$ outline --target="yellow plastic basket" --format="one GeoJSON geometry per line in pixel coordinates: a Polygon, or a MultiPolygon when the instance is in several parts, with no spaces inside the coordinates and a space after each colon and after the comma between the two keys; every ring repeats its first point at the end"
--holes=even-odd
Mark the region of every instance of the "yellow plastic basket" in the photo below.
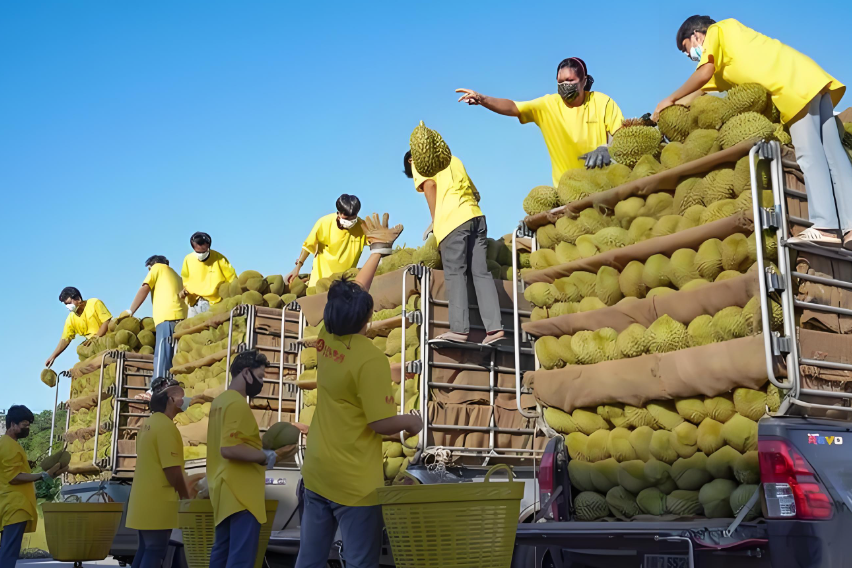
{"type": "Polygon", "coordinates": [[[435,568],[458,567],[497,568],[510,567],[524,487],[522,483],[514,482],[510,467],[504,464],[491,467],[483,483],[462,483],[384,487],[377,490],[392,550],[396,568],[435,568]],[[491,475],[502,468],[509,472],[509,482],[490,482],[491,475]]]}
{"type": "MultiPolygon", "coordinates": [[[[215,523],[212,503],[209,499],[181,500],[178,517],[179,527],[182,531],[186,560],[189,568],[209,568],[210,555],[215,539],[215,523]]],[[[253,568],[261,568],[272,530],[272,525],[278,505],[278,501],[272,500],[266,500],[267,521],[261,526],[256,560],[253,568]]]]}
{"type": "Polygon", "coordinates": [[[69,503],[42,503],[46,538],[50,554],[55,560],[69,562],[95,561],[103,560],[109,555],[111,547],[121,521],[123,510],[123,503],[69,503]]]}

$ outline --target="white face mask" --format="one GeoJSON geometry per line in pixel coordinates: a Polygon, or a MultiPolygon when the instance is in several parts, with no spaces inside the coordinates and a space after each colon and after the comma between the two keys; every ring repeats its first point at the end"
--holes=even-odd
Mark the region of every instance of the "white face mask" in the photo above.
{"type": "Polygon", "coordinates": [[[690,48],[689,53],[689,58],[696,63],[700,61],[703,53],[702,46],[698,46],[690,48]]]}
{"type": "Polygon", "coordinates": [[[204,261],[208,258],[210,253],[209,250],[203,253],[196,253],[197,258],[198,260],[203,262],[204,261]]]}
{"type": "Polygon", "coordinates": [[[348,229],[354,226],[357,222],[357,218],[352,220],[348,220],[343,218],[338,218],[338,221],[340,225],[343,229],[348,229]]]}
{"type": "Polygon", "coordinates": [[[68,303],[70,304],[65,304],[66,308],[71,312],[73,313],[77,311],[77,306],[72,303],[68,303]]]}

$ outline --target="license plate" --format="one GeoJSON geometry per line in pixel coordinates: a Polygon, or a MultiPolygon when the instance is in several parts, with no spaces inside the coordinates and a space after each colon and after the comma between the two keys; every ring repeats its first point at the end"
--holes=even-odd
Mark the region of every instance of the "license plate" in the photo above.
{"type": "Polygon", "coordinates": [[[688,560],[688,556],[678,555],[662,555],[648,554],[644,556],[644,561],[643,568],[688,568],[689,564],[688,560]]]}

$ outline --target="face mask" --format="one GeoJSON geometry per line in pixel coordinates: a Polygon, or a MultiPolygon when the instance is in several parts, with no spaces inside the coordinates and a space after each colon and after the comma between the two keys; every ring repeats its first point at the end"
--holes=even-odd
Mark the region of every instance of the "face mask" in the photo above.
{"type": "Polygon", "coordinates": [[[357,221],[357,219],[350,220],[342,218],[338,218],[338,222],[341,228],[345,229],[349,229],[355,225],[357,221]]]}
{"type": "Polygon", "coordinates": [[[204,261],[208,258],[210,253],[209,250],[203,253],[196,253],[197,258],[198,260],[203,262],[204,261]]]}
{"type": "Polygon", "coordinates": [[[695,62],[700,62],[703,51],[702,46],[698,44],[698,46],[691,47],[688,54],[690,59],[695,62]]]}
{"type": "Polygon", "coordinates": [[[28,427],[20,430],[17,437],[20,438],[27,438],[30,432],[30,428],[28,427]]]}
{"type": "Polygon", "coordinates": [[[579,82],[568,82],[564,82],[558,83],[558,93],[565,102],[571,102],[576,99],[579,93],[579,82]]]}
{"type": "Polygon", "coordinates": [[[263,388],[263,384],[262,379],[256,378],[250,369],[248,372],[252,379],[251,383],[246,382],[246,394],[249,398],[253,398],[259,395],[263,388]]]}
{"type": "Polygon", "coordinates": [[[71,312],[73,313],[77,311],[77,306],[72,303],[70,304],[65,304],[66,308],[71,312]]]}

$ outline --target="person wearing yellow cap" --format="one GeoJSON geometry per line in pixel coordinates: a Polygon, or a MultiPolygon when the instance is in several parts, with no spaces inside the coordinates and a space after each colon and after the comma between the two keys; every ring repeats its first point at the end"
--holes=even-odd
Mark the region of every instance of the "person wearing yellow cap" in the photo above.
{"type": "Polygon", "coordinates": [[[172,530],[178,527],[178,499],[189,499],[184,474],[183,444],[181,435],[173,421],[174,417],[180,412],[184,397],[184,390],[176,380],[158,376],[151,384],[152,391],[149,406],[152,415],[145,420],[138,434],[136,446],[137,454],[136,470],[127,509],[126,526],[138,531],[138,547],[132,563],[132,568],[160,568],[167,551],[172,530]]]}
{"type": "Polygon", "coordinates": [[[156,341],[154,349],[154,368],[153,377],[166,377],[171,369],[174,348],[171,341],[176,325],[187,316],[187,306],[180,296],[183,286],[181,278],[169,265],[168,259],[161,255],[153,255],[147,259],[145,263],[148,273],[133,301],[129,310],[122,312],[119,317],[133,316],[148,296],[152,295],[153,319],[156,326],[156,341]]]}
{"type": "Polygon", "coordinates": [[[218,252],[211,249],[212,239],[209,234],[202,232],[196,232],[191,236],[190,241],[193,252],[187,255],[184,260],[181,271],[181,276],[183,280],[183,289],[179,295],[180,299],[185,300],[189,307],[187,317],[191,317],[208,311],[211,305],[215,305],[221,301],[218,290],[220,285],[226,282],[231,282],[237,277],[235,270],[225,256],[218,252]]]}
{"type": "Polygon", "coordinates": [[[336,206],[337,212],[321,217],[315,224],[304,242],[301,253],[295,264],[295,268],[284,278],[288,285],[297,278],[304,263],[311,253],[315,256],[308,286],[315,286],[317,281],[356,267],[364,247],[367,243],[358,215],[362,204],[356,195],[343,194],[337,199],[336,206]]]}
{"type": "Polygon", "coordinates": [[[33,414],[26,406],[14,405],[8,409],[5,422],[6,430],[4,435],[0,437],[0,568],[15,568],[25,533],[35,532],[38,520],[35,483],[40,480],[50,481],[68,470],[57,463],[49,471],[38,474],[31,473],[27,455],[19,441],[29,435],[30,426],[34,420],[33,414]]]}
{"type": "Polygon", "coordinates": [[[74,287],[66,287],[60,292],[59,301],[71,312],[66,319],[61,338],[55,350],[45,362],[46,367],[51,367],[58,356],[67,348],[77,335],[83,335],[87,340],[95,337],[101,337],[107,333],[109,324],[112,317],[109,311],[101,300],[94,298],[83,300],[80,291],[74,287]]]}
{"type": "Polygon", "coordinates": [[[809,221],[814,225],[787,242],[808,242],[843,247],[852,250],[852,166],[842,146],[841,137],[832,112],[844,94],[846,87],[825,71],[812,59],[784,43],[760,33],[731,18],[717,22],[708,16],[695,15],[685,20],[676,33],[676,47],[697,64],[697,68],[684,84],[658,104],[652,117],[656,121],[660,112],[681,98],[699,91],[725,91],[736,85],[756,83],[768,90],[773,103],[780,113],[780,122],[788,128],[804,178],[808,200],[809,221]]]}
{"type": "Polygon", "coordinates": [[[620,128],[624,119],[620,109],[613,99],[603,93],[591,90],[594,80],[582,59],[572,57],[562,60],[557,67],[557,93],[549,94],[533,100],[521,102],[488,96],[469,89],[457,89],[456,93],[462,93],[459,102],[482,106],[498,114],[515,117],[523,124],[534,123],[539,126],[551,159],[553,186],[557,186],[562,175],[566,171],[583,167],[590,168],[603,167],[611,163],[608,147],[613,133],[620,128]]]}

